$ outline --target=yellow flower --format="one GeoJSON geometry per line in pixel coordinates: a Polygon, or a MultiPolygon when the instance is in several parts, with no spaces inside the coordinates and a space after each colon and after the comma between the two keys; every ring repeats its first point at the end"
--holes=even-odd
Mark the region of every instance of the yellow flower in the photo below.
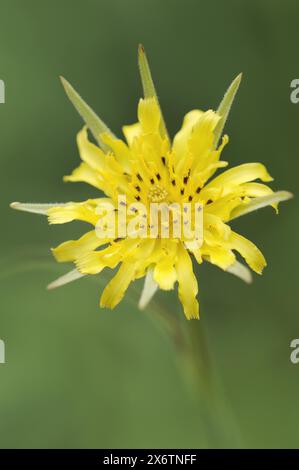
{"type": "Polygon", "coordinates": [[[247,163],[222,172],[219,176],[213,177],[217,169],[225,167],[227,162],[220,160],[221,153],[228,140],[226,135],[219,141],[232,103],[241,79],[240,75],[233,81],[216,112],[195,110],[189,112],[185,117],[181,128],[172,141],[169,138],[154,87],[144,49],[139,47],[139,63],[145,98],[140,100],[138,106],[138,123],[122,127],[126,141],[118,139],[87,105],[66,80],[62,79],[67,94],[87,124],[78,134],[77,142],[82,162],[70,175],[65,177],[65,181],[83,181],[103,192],[106,196],[85,201],[56,204],[32,204],[12,203],[13,208],[47,215],[50,224],[59,224],[77,220],[84,221],[91,225],[91,229],[77,240],[66,241],[52,250],[57,262],[73,262],[77,268],[50,284],[50,288],[60,286],[85,275],[97,274],[107,267],[112,269],[119,266],[117,273],[103,291],[100,303],[102,307],[114,308],[121,300],[131,282],[145,276],[145,282],[140,301],[141,309],[145,306],[157,289],[171,290],[178,281],[178,294],[187,318],[199,318],[199,306],[196,298],[198,291],[197,280],[193,272],[192,259],[199,263],[207,261],[239,277],[247,282],[251,282],[250,270],[236,259],[236,253],[240,254],[252,270],[260,275],[266,264],[264,256],[253,243],[230,228],[228,221],[270,204],[276,209],[279,202],[290,198],[291,194],[285,191],[274,192],[266,185],[255,180],[269,183],[272,179],[262,163],[247,163]],[[158,225],[157,237],[148,236],[148,221],[144,225],[146,235],[125,236],[117,237],[109,233],[99,236],[97,229],[99,222],[104,229],[108,216],[112,214],[120,220],[119,195],[126,198],[124,205],[133,207],[133,213],[128,216],[124,229],[129,225],[136,214],[142,217],[139,204],[149,210],[151,203],[190,204],[192,212],[197,204],[202,206],[202,243],[190,243],[184,235],[178,236],[171,230],[167,239],[161,235],[162,225],[158,225]],[[88,139],[89,128],[98,145],[88,139]]]}

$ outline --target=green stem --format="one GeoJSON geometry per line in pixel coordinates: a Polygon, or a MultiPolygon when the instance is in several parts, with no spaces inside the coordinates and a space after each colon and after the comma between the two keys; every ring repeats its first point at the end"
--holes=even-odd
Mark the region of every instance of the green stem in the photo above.
{"type": "Polygon", "coordinates": [[[202,321],[187,321],[183,318],[160,307],[157,302],[152,302],[151,315],[153,315],[157,321],[155,322],[167,335],[170,339],[176,354],[177,363],[187,385],[191,397],[199,408],[204,426],[206,430],[207,435],[211,437],[211,447],[241,447],[240,431],[237,425],[230,406],[225,398],[225,395],[218,376],[214,370],[203,323],[202,321]]]}

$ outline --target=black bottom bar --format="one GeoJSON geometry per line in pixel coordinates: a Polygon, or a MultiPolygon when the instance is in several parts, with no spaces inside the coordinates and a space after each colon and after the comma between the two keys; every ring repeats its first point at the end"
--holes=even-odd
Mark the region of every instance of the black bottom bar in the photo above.
{"type": "Polygon", "coordinates": [[[152,450],[139,449],[137,450],[103,449],[49,450],[51,449],[11,450],[0,450],[0,468],[4,468],[3,464],[17,464],[22,465],[26,464],[35,465],[41,468],[58,464],[79,468],[96,468],[103,465],[107,467],[112,465],[123,466],[129,468],[133,468],[142,466],[161,465],[204,465],[216,464],[220,466],[227,464],[231,465],[236,464],[241,465],[253,463],[285,465],[288,462],[299,462],[299,450],[232,450],[234,449],[220,450],[193,449],[183,450],[158,449],[152,450]]]}

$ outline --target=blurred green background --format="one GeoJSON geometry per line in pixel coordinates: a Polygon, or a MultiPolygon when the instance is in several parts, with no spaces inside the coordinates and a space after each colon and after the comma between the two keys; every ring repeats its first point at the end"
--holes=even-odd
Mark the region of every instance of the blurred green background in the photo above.
{"type": "Polygon", "coordinates": [[[148,312],[139,312],[136,307],[138,284],[115,311],[100,310],[97,305],[100,292],[107,280],[106,274],[93,280],[85,279],[53,292],[44,290],[47,283],[68,270],[68,266],[55,264],[48,248],[83,233],[85,228],[78,223],[49,227],[44,217],[11,211],[8,206],[11,201],[50,202],[77,200],[95,196],[96,190],[82,184],[64,184],[61,178],[79,163],[75,137],[82,123],[64,94],[58,76],[65,76],[117,134],[123,124],[135,122],[137,102],[141,94],[136,59],[138,42],[145,44],[169,129],[172,135],[179,127],[184,113],[193,108],[215,108],[232,79],[242,70],[243,81],[226,129],[231,139],[222,156],[233,165],[255,160],[264,162],[275,179],[272,187],[297,192],[299,163],[298,145],[299,105],[290,103],[290,81],[299,77],[298,40],[299,3],[295,0],[208,1],[192,0],[43,0],[0,0],[0,77],[6,83],[6,103],[0,106],[1,203],[1,257],[0,338],[6,342],[6,365],[0,365],[0,447],[100,447],[210,447],[298,447],[299,396],[299,367],[290,363],[290,340],[299,337],[298,300],[298,199],[282,205],[279,217],[269,208],[236,221],[234,227],[260,246],[268,261],[268,269],[249,287],[233,277],[205,264],[198,269],[202,317],[200,323],[206,334],[211,363],[217,383],[215,390],[220,409],[215,413],[209,397],[190,393],[190,387],[177,366],[172,342],[155,324],[155,304],[168,316],[184,318],[175,294],[160,293],[148,312]],[[235,425],[237,440],[232,429],[235,425]]]}

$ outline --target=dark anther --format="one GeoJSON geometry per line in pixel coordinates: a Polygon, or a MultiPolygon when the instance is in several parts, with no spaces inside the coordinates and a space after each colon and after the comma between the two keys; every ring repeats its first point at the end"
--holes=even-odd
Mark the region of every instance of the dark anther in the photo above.
{"type": "Polygon", "coordinates": [[[197,195],[199,192],[200,194],[201,188],[201,187],[198,187],[196,190],[197,195]]]}
{"type": "Polygon", "coordinates": [[[161,177],[159,173],[157,173],[156,176],[159,181],[161,180],[161,177]]]}
{"type": "Polygon", "coordinates": [[[184,189],[180,189],[182,190],[180,191],[181,195],[184,195],[184,189]]]}
{"type": "Polygon", "coordinates": [[[213,202],[210,198],[206,203],[207,204],[209,204],[213,202]]]}
{"type": "Polygon", "coordinates": [[[184,184],[187,184],[189,177],[189,175],[188,175],[186,176],[185,176],[183,180],[184,184]]]}
{"type": "Polygon", "coordinates": [[[191,194],[188,199],[190,201],[192,201],[193,197],[191,194]]]}
{"type": "Polygon", "coordinates": [[[141,176],[138,172],[137,177],[140,181],[143,181],[141,176]]]}
{"type": "Polygon", "coordinates": [[[135,186],[135,188],[139,193],[141,191],[140,187],[138,186],[139,185],[135,186]]]}
{"type": "Polygon", "coordinates": [[[162,156],[161,159],[164,166],[165,166],[166,162],[166,160],[164,156],[162,156]]]}
{"type": "Polygon", "coordinates": [[[140,201],[140,196],[138,195],[134,198],[138,201],[140,201]]]}
{"type": "Polygon", "coordinates": [[[151,184],[154,184],[154,179],[152,177],[150,180],[151,184]]]}
{"type": "Polygon", "coordinates": [[[175,186],[176,184],[175,180],[173,178],[172,183],[172,185],[175,186]]]}

